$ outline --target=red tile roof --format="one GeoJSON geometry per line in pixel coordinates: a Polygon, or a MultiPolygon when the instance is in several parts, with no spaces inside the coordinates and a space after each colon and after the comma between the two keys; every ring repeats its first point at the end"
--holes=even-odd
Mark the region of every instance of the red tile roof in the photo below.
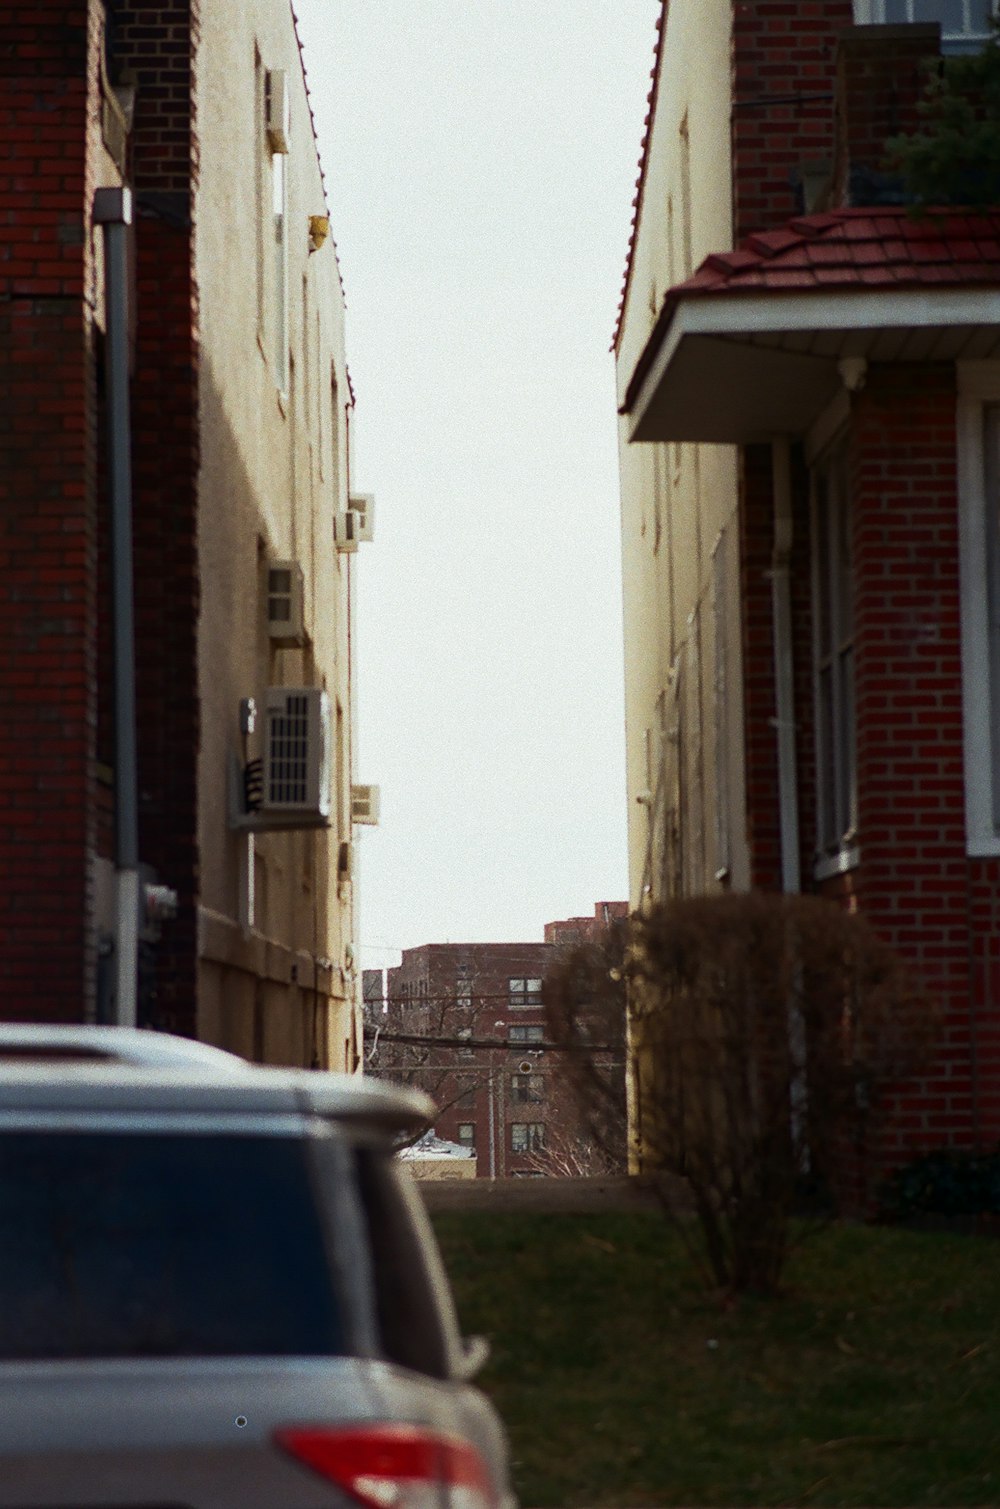
{"type": "Polygon", "coordinates": [[[1000,209],[976,213],[949,209],[929,210],[917,217],[906,209],[857,208],[800,217],[775,230],[751,235],[735,252],[710,255],[689,280],[671,289],[666,302],[671,306],[688,297],[727,293],[774,291],[819,291],[1000,285],[1000,209]]]}

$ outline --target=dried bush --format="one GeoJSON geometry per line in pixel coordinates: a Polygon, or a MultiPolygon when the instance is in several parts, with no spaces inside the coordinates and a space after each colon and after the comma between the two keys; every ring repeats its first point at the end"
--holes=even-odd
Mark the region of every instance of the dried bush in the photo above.
{"type": "Polygon", "coordinates": [[[542,982],[547,1035],[560,1049],[557,1072],[577,1108],[582,1125],[609,1172],[623,1171],[626,1163],[627,1129],[626,1084],[626,1004],[625,957],[629,924],[622,922],[610,925],[595,942],[578,945],[559,955],[542,982]]]}
{"type": "Polygon", "coordinates": [[[665,1200],[676,1215],[693,1206],[700,1235],[696,1248],[714,1283],[735,1291],[775,1292],[789,1251],[793,1216],[805,1183],[837,1197],[844,1151],[875,1104],[879,1084],[913,1073],[922,1061],[934,1031],[931,1003],[910,983],[900,962],[861,918],[819,898],[751,893],[684,899],[656,905],[633,917],[627,959],[635,1103],[644,1167],[659,1173],[665,1200]]]}

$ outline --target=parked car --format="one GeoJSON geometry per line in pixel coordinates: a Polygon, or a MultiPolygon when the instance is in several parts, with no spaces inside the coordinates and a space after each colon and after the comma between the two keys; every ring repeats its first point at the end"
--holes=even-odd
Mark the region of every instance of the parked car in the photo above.
{"type": "Polygon", "coordinates": [[[132,1509],[309,1509],[360,1502],[374,1509],[513,1509],[504,1434],[494,1409],[470,1381],[486,1349],[459,1336],[447,1281],[416,1188],[393,1154],[399,1139],[427,1123],[433,1107],[421,1094],[337,1074],[259,1067],[217,1049],[157,1033],[123,1028],[0,1025],[0,1507],[128,1506],[132,1509]]]}

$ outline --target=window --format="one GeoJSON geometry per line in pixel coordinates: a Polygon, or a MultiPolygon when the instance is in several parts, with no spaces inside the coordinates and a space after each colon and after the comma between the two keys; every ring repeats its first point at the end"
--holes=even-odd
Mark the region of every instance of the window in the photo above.
{"type": "MultiPolygon", "coordinates": [[[[472,1036],[472,1027],[462,1027],[457,1029],[456,1037],[463,1042],[470,1040],[472,1036]]],[[[470,1047],[461,1047],[457,1050],[459,1059],[469,1060],[474,1058],[474,1050],[470,1047]]]]}
{"type": "Polygon", "coordinates": [[[309,1161],[302,1142],[294,1138],[244,1135],[130,1135],[84,1132],[9,1132],[0,1139],[0,1282],[9,1301],[0,1314],[0,1359],[306,1355],[336,1354],[344,1349],[343,1319],[330,1275],[321,1220],[313,1199],[309,1161]]]}
{"type": "Polygon", "coordinates": [[[458,1125],[458,1142],[462,1145],[468,1147],[475,1147],[476,1141],[476,1127],[474,1123],[465,1122],[458,1125]]]}
{"type": "Polygon", "coordinates": [[[459,966],[456,975],[456,1002],[459,1007],[466,1008],[472,1008],[472,990],[467,968],[459,966]]]}
{"type": "Polygon", "coordinates": [[[539,1025],[510,1025],[508,1029],[508,1042],[513,1044],[532,1043],[542,1043],[544,1039],[544,1028],[539,1025]]]}
{"type": "Polygon", "coordinates": [[[545,1144],[545,1125],[541,1123],[511,1123],[511,1151],[516,1152],[528,1152],[543,1149],[545,1144]]]}
{"type": "Polygon", "coordinates": [[[988,38],[989,32],[989,17],[996,6],[989,0],[855,0],[855,16],[859,24],[895,24],[940,22],[943,47],[946,51],[972,51],[988,38]]]}
{"type": "Polygon", "coordinates": [[[852,546],[847,447],[842,442],[814,471],[814,505],[812,538],[815,626],[814,655],[816,727],[818,849],[821,855],[837,854],[852,840],[856,824],[856,762],[855,739],[852,546]]]}
{"type": "Polygon", "coordinates": [[[275,299],[274,344],[275,379],[279,391],[283,394],[289,390],[289,319],[287,229],[287,180],[285,154],[272,153],[272,204],[275,256],[275,299]]]}
{"type": "Polygon", "coordinates": [[[511,1076],[511,1098],[514,1103],[541,1103],[545,1097],[545,1087],[544,1076],[540,1074],[516,1074],[511,1076]]]}
{"type": "Polygon", "coordinates": [[[967,363],[959,367],[959,470],[962,661],[967,843],[970,855],[1000,855],[1000,587],[1000,367],[993,363],[967,363]]]}
{"type": "Polygon", "coordinates": [[[542,982],[541,978],[530,978],[518,977],[509,979],[508,983],[509,993],[509,1006],[515,1009],[541,1009],[542,1002],[541,998],[542,982]]]}
{"type": "Polygon", "coordinates": [[[477,1087],[475,1083],[462,1080],[455,1100],[456,1107],[466,1109],[474,1107],[477,1099],[477,1087]]]}

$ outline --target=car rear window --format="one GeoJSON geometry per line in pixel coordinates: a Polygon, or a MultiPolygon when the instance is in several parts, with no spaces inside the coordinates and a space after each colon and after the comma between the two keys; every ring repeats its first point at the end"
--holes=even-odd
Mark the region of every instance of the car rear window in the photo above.
{"type": "Polygon", "coordinates": [[[294,1137],[51,1133],[32,1132],[0,1135],[0,1359],[336,1354],[343,1350],[343,1329],[302,1142],[294,1137]]]}

